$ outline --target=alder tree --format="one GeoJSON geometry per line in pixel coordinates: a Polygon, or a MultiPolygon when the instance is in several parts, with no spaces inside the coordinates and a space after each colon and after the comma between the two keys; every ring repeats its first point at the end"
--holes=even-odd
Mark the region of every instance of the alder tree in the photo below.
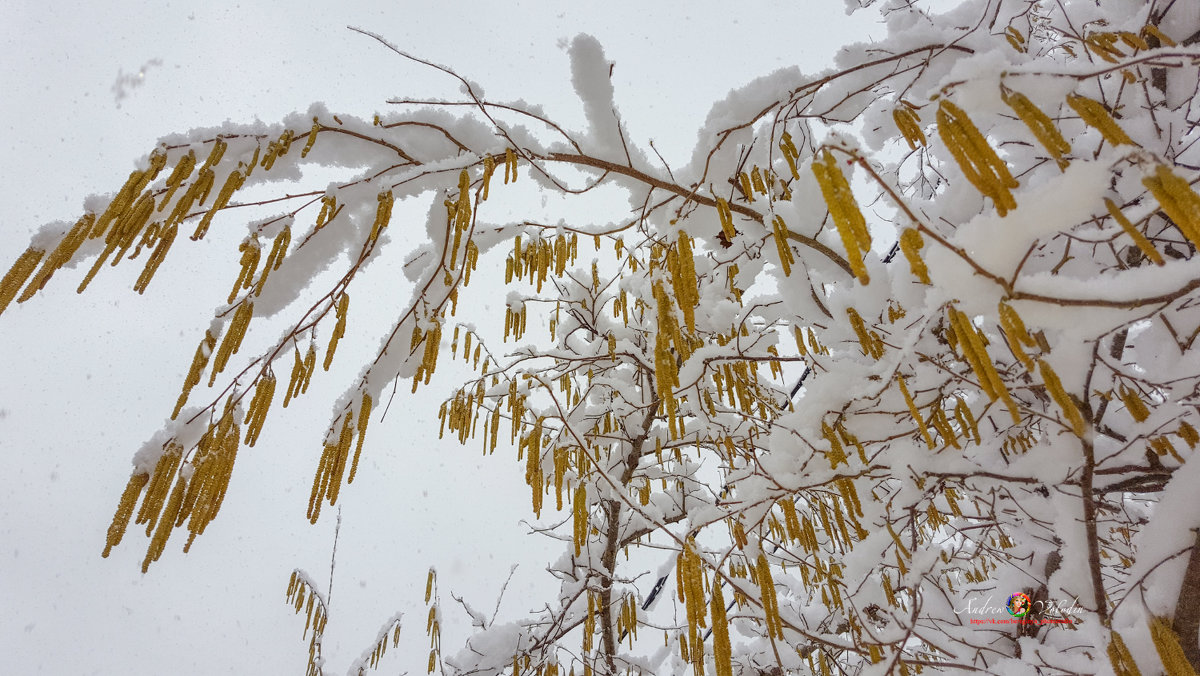
{"type": "MultiPolygon", "coordinates": [[[[0,283],[0,312],[15,312],[49,283],[79,285],[123,267],[140,294],[197,239],[225,242],[242,267],[215,305],[165,429],[134,454],[102,555],[142,528],[149,537],[143,568],[194,546],[237,483],[235,458],[249,447],[271,444],[270,425],[318,377],[343,384],[315,459],[307,518],[316,524],[353,485],[382,407],[428,388],[448,361],[473,372],[440,406],[440,434],[524,467],[533,523],[564,547],[547,569],[554,590],[521,622],[478,622],[472,635],[443,637],[438,573],[427,580],[429,655],[384,655],[405,627],[390,619],[351,673],[396,666],[447,674],[575,674],[1194,673],[1200,669],[1200,463],[1190,461],[1200,440],[1200,147],[1200,11],[1193,3],[969,0],[946,12],[901,0],[875,3],[889,37],[843,48],[833,68],[817,74],[786,67],[738,88],[712,107],[688,165],[672,167],[623,126],[609,64],[596,40],[580,35],[570,46],[572,85],[585,106],[586,129],[565,129],[532,105],[488,100],[468,78],[360,30],[400,57],[440,71],[461,83],[461,101],[389,100],[392,112],[369,119],[315,105],[274,125],[227,125],[163,138],[112,197],[90,199],[79,221],[46,225],[0,283]],[[369,300],[354,296],[359,274],[382,258],[399,262],[416,289],[367,364],[340,363],[335,350],[369,300]],[[238,349],[268,319],[287,328],[252,351],[238,349]],[[399,203],[429,203],[423,224],[392,217],[399,203]],[[341,176],[327,185],[306,185],[300,169],[319,165],[341,176]],[[571,218],[555,217],[543,197],[578,207],[571,218]],[[246,205],[269,213],[246,223],[246,205]]],[[[320,653],[328,612],[320,585],[297,570],[287,598],[306,619],[310,674],[333,668],[320,653]]]]}

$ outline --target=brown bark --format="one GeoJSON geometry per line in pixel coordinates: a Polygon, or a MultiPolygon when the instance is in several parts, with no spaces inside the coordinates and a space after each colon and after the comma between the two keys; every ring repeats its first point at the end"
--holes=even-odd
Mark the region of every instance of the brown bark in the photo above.
{"type": "Polygon", "coordinates": [[[619,532],[620,502],[616,500],[610,500],[605,502],[605,511],[607,523],[606,536],[607,543],[602,556],[602,574],[600,598],[600,617],[603,649],[607,675],[611,676],[616,674],[615,656],[617,649],[613,615],[612,592],[613,578],[620,539],[619,532]]]}
{"type": "MultiPolygon", "coordinates": [[[[612,589],[617,556],[622,546],[622,539],[620,535],[621,502],[616,499],[604,501],[606,524],[605,534],[606,544],[601,559],[602,575],[599,605],[599,613],[601,624],[601,639],[607,676],[614,676],[617,672],[615,657],[617,650],[617,639],[613,614],[612,589]]],[[[621,490],[626,490],[636,470],[651,428],[662,401],[656,396],[651,403],[637,435],[630,440],[630,450],[620,477],[621,490]]]]}
{"type": "Polygon", "coordinates": [[[1196,540],[1193,544],[1188,565],[1185,572],[1182,586],[1177,602],[1173,627],[1179,638],[1182,649],[1193,669],[1200,673],[1200,620],[1200,530],[1197,530],[1196,540]]]}
{"type": "Polygon", "coordinates": [[[1099,539],[1097,531],[1097,512],[1096,500],[1093,489],[1095,465],[1094,448],[1091,441],[1085,437],[1082,443],[1085,460],[1080,482],[1085,532],[1088,550],[1088,561],[1097,614],[1103,626],[1109,626],[1109,617],[1100,556],[1099,539]]]}

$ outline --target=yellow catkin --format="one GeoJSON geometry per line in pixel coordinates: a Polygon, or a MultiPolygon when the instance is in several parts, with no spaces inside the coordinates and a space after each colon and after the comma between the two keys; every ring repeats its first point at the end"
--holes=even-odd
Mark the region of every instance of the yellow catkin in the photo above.
{"type": "Polygon", "coordinates": [[[1169,454],[1178,462],[1183,463],[1184,459],[1180,456],[1167,436],[1160,436],[1149,439],[1151,448],[1160,456],[1169,454]]]}
{"type": "Polygon", "coordinates": [[[157,150],[150,156],[150,167],[146,171],[138,170],[132,172],[124,185],[103,213],[94,223],[88,235],[91,238],[97,238],[105,234],[109,225],[116,221],[123,216],[134,202],[134,198],[142,193],[146,186],[158,175],[166,161],[166,154],[157,150]]]}
{"type": "Polygon", "coordinates": [[[1118,632],[1112,631],[1110,635],[1110,641],[1107,649],[1107,653],[1116,676],[1141,676],[1140,670],[1118,632]]]}
{"type": "Polygon", "coordinates": [[[732,213],[726,201],[721,197],[716,198],[718,215],[724,236],[726,241],[732,241],[736,234],[732,218],[732,213]]]}
{"type": "Polygon", "coordinates": [[[1124,144],[1137,145],[1116,122],[1103,103],[1081,95],[1072,94],[1067,97],[1067,103],[1080,117],[1086,123],[1099,131],[1106,141],[1115,146],[1124,144]]]}
{"type": "Polygon", "coordinates": [[[213,362],[213,369],[210,377],[209,386],[211,387],[215,382],[217,375],[223,371],[230,357],[238,352],[246,330],[253,315],[253,303],[243,302],[237,308],[222,341],[213,362]]]}
{"type": "Polygon", "coordinates": [[[479,252],[478,246],[473,239],[467,241],[463,270],[463,281],[462,283],[464,287],[470,284],[472,273],[477,267],[479,252]]]}
{"type": "MultiPolygon", "coordinates": [[[[414,329],[414,341],[412,346],[414,350],[423,338],[424,346],[421,363],[414,376],[412,391],[415,393],[420,383],[428,384],[436,367],[441,335],[441,325],[435,317],[431,319],[432,328],[423,334],[419,334],[419,329],[414,329]]],[[[514,318],[514,325],[518,324],[514,318]]]]}
{"type": "Polygon", "coordinates": [[[336,197],[330,196],[326,196],[321,198],[322,206],[315,221],[314,232],[318,231],[328,224],[334,216],[338,213],[339,209],[336,201],[336,197]]]}
{"type": "Polygon", "coordinates": [[[324,360],[323,365],[323,370],[328,371],[332,363],[333,357],[339,342],[343,336],[344,338],[349,298],[348,294],[344,293],[339,297],[336,307],[336,322],[330,336],[330,340],[324,360]]]}
{"type": "Polygon", "coordinates": [[[346,471],[349,458],[350,447],[353,441],[353,433],[354,429],[352,412],[347,412],[344,418],[341,430],[334,448],[333,463],[327,466],[328,476],[326,483],[326,496],[330,505],[335,505],[340,493],[341,484],[346,471]]]}
{"type": "Polygon", "coordinates": [[[206,167],[201,169],[182,197],[178,200],[165,222],[166,225],[179,224],[186,218],[193,204],[198,200],[202,204],[206,200],[215,179],[215,173],[210,169],[206,167]]]}
{"type": "Polygon", "coordinates": [[[915,110],[906,106],[901,106],[893,109],[893,119],[898,129],[908,144],[911,150],[915,150],[918,145],[923,146],[927,145],[927,139],[919,123],[919,117],[915,110]]]}
{"type": "Polygon", "coordinates": [[[144,499],[135,520],[136,524],[147,523],[146,534],[150,535],[156,523],[170,487],[174,478],[182,457],[182,447],[175,444],[169,444],[157,461],[149,483],[146,488],[144,499]]]}
{"type": "Polygon", "coordinates": [[[752,184],[750,177],[746,172],[741,172],[739,175],[739,181],[742,192],[747,201],[752,203],[754,200],[752,184]]]}
{"type": "Polygon", "coordinates": [[[495,161],[490,155],[485,157],[483,163],[482,188],[481,201],[487,200],[489,195],[489,189],[490,181],[495,169],[495,161]]]}
{"type": "Polygon", "coordinates": [[[704,653],[703,644],[700,638],[700,629],[705,626],[706,605],[704,595],[704,585],[702,565],[694,540],[689,537],[678,557],[676,567],[679,598],[685,603],[688,622],[687,644],[689,647],[688,656],[696,676],[703,676],[704,664],[704,653]]]}
{"type": "MultiPolygon", "coordinates": [[[[79,248],[89,238],[89,233],[94,226],[96,219],[94,214],[89,213],[82,217],[63,237],[47,257],[43,259],[41,269],[30,280],[23,293],[17,299],[18,304],[28,300],[38,291],[44,287],[55,271],[70,261],[79,248]]],[[[5,304],[0,303],[0,309],[5,304]]]]}
{"type": "Polygon", "coordinates": [[[1195,449],[1200,440],[1200,435],[1195,428],[1186,421],[1181,421],[1177,434],[1188,444],[1189,448],[1195,449]]]}
{"type": "Polygon", "coordinates": [[[1086,431],[1086,424],[1081,413],[1070,396],[1065,390],[1058,376],[1053,370],[1048,363],[1039,358],[1038,362],[1041,377],[1052,397],[1062,411],[1073,432],[1079,437],[1083,437],[1086,431]]]}
{"type": "Polygon", "coordinates": [[[976,445],[981,445],[981,437],[977,425],[977,421],[966,402],[960,398],[956,398],[955,415],[964,430],[969,430],[971,436],[974,438],[976,445]]]}
{"type": "Polygon", "coordinates": [[[1063,156],[1071,151],[1070,145],[1058,130],[1051,119],[1035,105],[1024,94],[1015,91],[1005,90],[1002,94],[1004,102],[1014,111],[1030,130],[1038,141],[1055,160],[1061,170],[1065,168],[1070,162],[1063,156]]]}
{"type": "Polygon", "coordinates": [[[165,548],[166,542],[175,525],[175,520],[180,508],[186,483],[185,479],[181,475],[177,480],[163,511],[162,517],[152,537],[142,565],[142,572],[146,573],[150,564],[160,558],[165,548]]]}
{"type": "Polygon", "coordinates": [[[278,269],[284,260],[290,241],[291,232],[289,227],[284,227],[276,236],[273,241],[271,250],[264,265],[259,281],[255,285],[255,295],[261,295],[266,281],[270,272],[278,269]]]}
{"type": "Polygon", "coordinates": [[[263,158],[261,165],[264,169],[269,170],[272,168],[276,160],[289,152],[291,144],[294,138],[294,132],[289,129],[283,132],[278,140],[269,143],[266,154],[263,158]]]}
{"type": "Polygon", "coordinates": [[[655,373],[657,390],[664,403],[665,414],[669,422],[672,439],[676,438],[676,431],[674,427],[675,413],[677,404],[673,393],[678,384],[676,354],[671,348],[671,340],[675,322],[670,309],[670,305],[660,281],[655,286],[655,295],[658,302],[658,330],[656,336],[655,359],[655,373]]]}
{"type": "Polygon", "coordinates": [[[987,352],[981,336],[970,319],[963,313],[950,306],[948,310],[951,325],[958,340],[961,351],[979,380],[981,389],[994,401],[999,398],[1006,404],[1015,424],[1020,422],[1019,409],[997,372],[987,352]]]}
{"type": "Polygon", "coordinates": [[[905,228],[901,234],[900,241],[901,250],[909,263],[913,275],[923,284],[931,284],[927,266],[921,257],[920,252],[924,245],[924,241],[920,231],[915,228],[905,228]]]}
{"type": "Polygon", "coordinates": [[[837,481],[839,491],[847,508],[847,513],[851,518],[864,516],[857,489],[852,478],[842,478],[837,481]]]}
{"type": "Polygon", "coordinates": [[[963,313],[951,308],[952,325],[959,340],[959,346],[964,356],[979,379],[981,387],[993,402],[998,397],[1003,385],[999,380],[982,339],[972,320],[963,313]]]}
{"type": "Polygon", "coordinates": [[[291,400],[300,394],[300,387],[305,379],[305,369],[304,362],[297,347],[294,351],[294,361],[288,386],[283,403],[283,407],[286,408],[291,400]]]}
{"type": "Polygon", "coordinates": [[[778,603],[774,583],[771,575],[769,563],[764,554],[759,553],[756,563],[756,577],[761,590],[763,612],[768,631],[768,637],[783,639],[782,621],[779,612],[778,603]]]}
{"type": "Polygon", "coordinates": [[[785,159],[794,178],[799,180],[799,174],[797,166],[797,160],[799,156],[799,152],[795,145],[793,140],[788,132],[784,132],[778,145],[785,159]]]}
{"type": "Polygon", "coordinates": [[[212,206],[203,216],[191,238],[194,241],[203,238],[210,226],[217,212],[226,207],[234,192],[242,187],[246,176],[239,170],[234,170],[228,176],[212,206]]]}
{"type": "Polygon", "coordinates": [[[1165,260],[1143,233],[1135,227],[1111,199],[1105,198],[1105,204],[1111,216],[1133,240],[1138,249],[1155,264],[1161,266],[1165,264],[1165,260]]]}
{"type": "Polygon", "coordinates": [[[819,354],[829,354],[829,348],[822,345],[820,341],[817,341],[817,332],[809,328],[809,347],[814,355],[819,354]]]}
{"type": "Polygon", "coordinates": [[[321,508],[328,486],[329,471],[333,464],[336,451],[336,444],[325,444],[319,457],[317,469],[315,473],[306,515],[311,523],[315,524],[319,518],[321,508]]]}
{"type": "Polygon", "coordinates": [[[226,141],[219,137],[214,140],[213,147],[208,156],[202,168],[206,169],[210,169],[218,165],[228,147],[226,141]]]}
{"type": "Polygon", "coordinates": [[[1128,412],[1135,421],[1139,423],[1144,421],[1149,417],[1150,412],[1136,390],[1121,385],[1118,391],[1119,396],[1125,405],[1128,412]]]}
{"type": "Polygon", "coordinates": [[[802,329],[798,326],[793,326],[793,333],[798,352],[802,356],[806,356],[808,351],[805,342],[805,338],[802,329]]]}
{"type": "Polygon", "coordinates": [[[107,558],[113,548],[120,543],[131,519],[136,501],[150,479],[149,473],[142,472],[132,474],[121,496],[115,513],[107,533],[105,548],[102,553],[102,557],[107,558]]]}
{"type": "Polygon", "coordinates": [[[138,241],[145,241],[153,235],[159,228],[158,222],[150,223],[150,218],[153,214],[155,201],[152,193],[148,190],[139,199],[132,208],[118,220],[117,224],[110,232],[112,239],[107,241],[115,253],[110,265],[115,266],[121,262],[129,251],[138,241]]]}
{"type": "Polygon", "coordinates": [[[124,253],[146,225],[149,218],[153,211],[154,200],[150,191],[146,191],[134,205],[121,214],[116,223],[108,232],[105,238],[105,246],[78,287],[76,293],[82,293],[90,283],[111,254],[118,252],[111,263],[115,265],[121,260],[124,253]]]}
{"type": "Polygon", "coordinates": [[[310,343],[309,347],[306,353],[303,364],[302,378],[298,384],[296,393],[293,396],[306,392],[311,382],[311,378],[315,371],[316,355],[315,344],[310,343]]]}
{"type": "Polygon", "coordinates": [[[315,344],[310,344],[304,360],[304,376],[298,387],[298,393],[302,393],[306,392],[311,381],[312,376],[315,372],[316,356],[315,344]]]}
{"type": "Polygon", "coordinates": [[[0,282],[0,315],[5,310],[22,286],[33,272],[37,265],[46,252],[41,249],[30,247],[19,257],[12,267],[0,282]]]}
{"type": "MultiPolygon", "coordinates": [[[[756,165],[753,169],[751,174],[751,178],[754,190],[759,193],[764,195],[768,194],[767,184],[763,178],[763,174],[760,168],[756,165]]],[[[768,170],[767,175],[767,180],[773,184],[773,175],[768,170]]]]}
{"type": "Polygon", "coordinates": [[[633,640],[637,638],[637,631],[639,623],[638,614],[638,601],[636,595],[632,594],[627,594],[624,606],[626,621],[625,625],[630,635],[630,647],[632,648],[633,640]]]}
{"type": "Polygon", "coordinates": [[[714,580],[712,587],[711,613],[713,637],[713,654],[715,662],[717,676],[732,676],[732,657],[725,603],[723,598],[722,585],[719,580],[714,580]]]}
{"type": "Polygon", "coordinates": [[[516,181],[517,177],[517,156],[512,148],[505,148],[505,184],[516,181]]]}
{"type": "Polygon", "coordinates": [[[305,158],[314,146],[319,132],[321,128],[318,117],[314,117],[312,127],[309,133],[307,141],[301,153],[301,158],[305,158]]]}
{"type": "Polygon", "coordinates": [[[542,454],[543,418],[539,417],[535,423],[533,429],[522,442],[525,447],[526,461],[526,480],[531,489],[532,497],[532,508],[536,516],[540,516],[543,502],[544,476],[542,468],[542,454]]]}
{"type": "Polygon", "coordinates": [[[999,305],[999,312],[1000,324],[1011,351],[1028,370],[1033,370],[1034,366],[1033,360],[1025,351],[1021,345],[1035,346],[1036,343],[1025,327],[1023,321],[1013,308],[1002,301],[999,305]]]}
{"type": "Polygon", "coordinates": [[[913,398],[908,389],[905,380],[902,376],[897,375],[897,382],[908,407],[922,437],[925,441],[929,449],[933,449],[936,445],[913,398]]]}
{"type": "MultiPolygon", "coordinates": [[[[245,165],[245,176],[248,177],[253,173],[253,171],[258,164],[261,150],[261,146],[256,145],[254,149],[249,163],[245,165]]],[[[243,163],[239,162],[239,167],[241,167],[243,163]]]]}
{"type": "Polygon", "coordinates": [[[575,489],[573,504],[573,539],[576,557],[580,555],[583,547],[586,543],[589,525],[588,512],[587,492],[585,484],[581,483],[575,489]]]}
{"type": "Polygon", "coordinates": [[[1014,340],[1021,344],[1032,347],[1038,344],[1026,327],[1023,320],[1013,307],[1007,303],[1002,301],[998,307],[998,312],[1002,328],[1007,332],[1011,333],[1014,340]]]}
{"type": "Polygon", "coordinates": [[[790,276],[791,267],[795,262],[795,258],[788,240],[788,229],[782,217],[776,216],[772,222],[773,230],[772,234],[774,239],[779,256],[781,268],[783,269],[785,276],[790,276]]]}
{"type": "Polygon", "coordinates": [[[672,283],[679,306],[684,315],[685,324],[689,333],[693,333],[695,329],[694,309],[699,303],[699,298],[691,239],[686,232],[681,230],[677,242],[676,248],[668,251],[668,265],[672,274],[672,283]]]}
{"type": "Polygon", "coordinates": [[[165,258],[178,233],[178,226],[174,224],[162,229],[157,238],[156,246],[147,260],[142,272],[132,288],[140,294],[144,293],[157,270],[165,258]]]}
{"type": "Polygon", "coordinates": [[[864,356],[870,356],[877,360],[883,355],[883,345],[877,334],[873,332],[869,332],[861,315],[852,307],[848,307],[846,311],[852,327],[858,336],[860,343],[860,347],[864,356]]]}
{"type": "Polygon", "coordinates": [[[226,401],[224,412],[218,421],[201,440],[197,449],[194,462],[195,469],[190,479],[191,483],[176,525],[181,525],[185,517],[188,521],[189,537],[182,550],[188,552],[195,538],[201,534],[216,516],[224,499],[240,445],[240,429],[235,420],[235,398],[231,395],[226,401]]]}
{"type": "Polygon", "coordinates": [[[1156,649],[1165,669],[1166,676],[1197,676],[1181,646],[1177,634],[1172,628],[1169,619],[1159,616],[1154,616],[1150,622],[1150,633],[1156,649]]]}
{"type": "Polygon", "coordinates": [[[835,430],[826,423],[821,423],[821,434],[829,443],[829,469],[836,469],[842,463],[850,463],[846,458],[846,449],[842,447],[841,440],[835,430]]]}
{"type": "Polygon", "coordinates": [[[933,408],[933,414],[931,417],[931,422],[941,436],[944,442],[956,449],[961,449],[961,445],[958,442],[957,435],[954,429],[950,424],[945,412],[941,407],[941,402],[938,402],[933,408]]]}
{"type": "Polygon", "coordinates": [[[373,245],[384,228],[389,225],[394,202],[394,195],[390,191],[380,192],[377,198],[378,204],[375,218],[367,241],[368,245],[373,245]]]}
{"type": "Polygon", "coordinates": [[[471,220],[470,176],[466,169],[462,169],[460,173],[458,199],[454,202],[447,201],[448,215],[453,224],[454,238],[450,249],[451,259],[448,267],[452,270],[457,267],[457,259],[462,237],[470,226],[471,220]]]}
{"type": "Polygon", "coordinates": [[[248,238],[239,246],[239,250],[242,254],[240,261],[241,268],[227,300],[227,304],[233,304],[238,294],[241,290],[250,286],[260,258],[260,249],[256,240],[248,238]]]}
{"type": "Polygon", "coordinates": [[[191,389],[200,382],[202,373],[216,344],[216,338],[207,330],[205,336],[196,350],[191,367],[185,379],[182,392],[172,414],[172,420],[176,419],[185,404],[191,389]]]}
{"type": "Polygon", "coordinates": [[[1018,183],[1012,176],[1006,164],[987,143],[986,139],[962,109],[947,100],[942,100],[937,114],[939,133],[967,179],[983,194],[993,200],[998,214],[1002,217],[1017,206],[1010,190],[1018,187],[1018,183]]]}
{"type": "Polygon", "coordinates": [[[1118,31],[1117,34],[1121,41],[1129,47],[1135,50],[1146,50],[1150,48],[1149,44],[1138,34],[1127,31],[1118,31]]]}
{"type": "Polygon", "coordinates": [[[1083,42],[1085,49],[1105,61],[1111,63],[1119,63],[1120,58],[1127,55],[1115,46],[1119,38],[1118,34],[1105,31],[1096,31],[1085,36],[1083,42]]]}
{"type": "Polygon", "coordinates": [[[254,446],[260,434],[274,396],[276,385],[276,379],[273,374],[269,373],[260,379],[256,387],[255,392],[246,414],[245,423],[247,427],[244,441],[249,448],[254,446]]]}
{"type": "Polygon", "coordinates": [[[175,193],[183,182],[190,176],[196,165],[196,158],[194,150],[189,150],[187,154],[180,158],[170,176],[166,179],[166,183],[168,190],[158,207],[158,211],[162,211],[171,200],[175,193]]]}
{"type": "Polygon", "coordinates": [[[1147,24],[1141,31],[1142,34],[1148,38],[1151,37],[1156,38],[1162,46],[1173,47],[1177,46],[1176,42],[1164,33],[1156,26],[1152,24],[1147,24]]]}
{"type": "Polygon", "coordinates": [[[1200,247],[1200,196],[1191,187],[1188,181],[1178,176],[1167,166],[1157,165],[1154,175],[1144,177],[1143,182],[1163,208],[1163,210],[1193,245],[1200,247]]]}
{"type": "Polygon", "coordinates": [[[1026,38],[1015,27],[1009,26],[1005,32],[1006,39],[1013,48],[1018,52],[1023,53],[1027,52],[1026,38]]]}
{"type": "Polygon", "coordinates": [[[193,524],[197,524],[208,508],[205,504],[210,504],[216,474],[213,469],[221,462],[217,457],[223,447],[223,437],[229,430],[229,418],[227,414],[219,423],[210,423],[208,429],[197,444],[191,461],[192,471],[192,479],[190,487],[184,497],[184,506],[181,510],[180,520],[175,524],[180,527],[190,514],[193,524]],[[198,503],[200,508],[196,509],[198,503]]]}
{"type": "Polygon", "coordinates": [[[803,534],[803,530],[797,515],[794,504],[789,496],[778,501],[778,503],[784,515],[784,520],[787,531],[788,537],[793,540],[798,540],[802,538],[803,534]]]}
{"type": "Polygon", "coordinates": [[[871,239],[864,218],[851,190],[849,183],[831,152],[823,150],[819,161],[815,159],[811,166],[820,188],[831,217],[840,234],[852,270],[859,281],[864,284],[869,284],[869,276],[862,257],[871,249],[871,239]]]}
{"type": "Polygon", "coordinates": [[[436,573],[435,569],[431,567],[428,572],[425,590],[424,601],[425,605],[429,603],[432,596],[432,593],[436,577],[436,573]]]}
{"type": "Polygon", "coordinates": [[[561,511],[563,507],[563,503],[562,496],[565,474],[568,469],[568,460],[567,449],[560,446],[555,446],[553,450],[554,472],[554,481],[556,500],[556,510],[561,511]]]}
{"type": "Polygon", "coordinates": [[[356,444],[355,451],[347,480],[347,484],[352,483],[355,477],[365,438],[365,434],[369,423],[370,414],[372,409],[373,401],[370,394],[363,393],[358,416],[356,444]]]}

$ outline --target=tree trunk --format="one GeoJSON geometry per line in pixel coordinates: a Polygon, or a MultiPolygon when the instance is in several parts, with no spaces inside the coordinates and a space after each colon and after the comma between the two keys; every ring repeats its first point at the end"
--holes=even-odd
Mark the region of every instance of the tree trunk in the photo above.
{"type": "Polygon", "coordinates": [[[1184,576],[1183,583],[1177,602],[1173,627],[1178,636],[1185,655],[1194,670],[1200,673],[1200,530],[1198,530],[1184,576]]]}
{"type": "Polygon", "coordinates": [[[615,657],[617,646],[614,625],[612,595],[616,560],[619,547],[619,520],[621,508],[619,500],[607,500],[605,506],[607,524],[606,545],[602,557],[602,573],[604,577],[601,582],[600,611],[602,642],[607,676],[615,676],[616,672],[615,657]]]}

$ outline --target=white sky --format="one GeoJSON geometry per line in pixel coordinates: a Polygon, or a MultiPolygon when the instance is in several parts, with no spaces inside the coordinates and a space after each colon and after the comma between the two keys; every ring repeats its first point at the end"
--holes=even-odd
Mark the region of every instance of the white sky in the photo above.
{"type": "MultiPolygon", "coordinates": [[[[409,63],[343,26],[357,25],[379,33],[413,54],[450,66],[484,87],[491,100],[526,99],[571,128],[583,123],[563,45],[581,31],[598,36],[614,66],[615,98],[636,144],[651,139],[672,165],[684,164],[710,103],[751,78],[796,63],[813,72],[828,65],[838,44],[866,39],[860,30],[880,28],[845,19],[841,3],[605,2],[570,8],[550,2],[462,2],[450,13],[412,2],[206,4],[113,2],[59,4],[14,0],[7,3],[0,29],[0,182],[6,197],[0,210],[0,273],[24,250],[30,234],[45,221],[78,219],[86,195],[115,190],[161,135],[225,121],[276,120],[315,101],[369,118],[391,96],[458,98],[454,82],[409,63]],[[155,61],[120,99],[113,87],[155,61]]],[[[179,269],[157,278],[144,298],[129,291],[128,270],[75,295],[82,270],[61,271],[39,297],[0,316],[0,557],[0,665],[10,674],[297,673],[305,667],[304,621],[283,604],[288,574],[297,566],[326,581],[335,515],[328,512],[315,528],[303,516],[330,399],[345,386],[334,374],[318,373],[308,396],[285,413],[273,411],[258,447],[242,451],[222,513],[185,557],[177,534],[146,577],[138,571],[146,540],[134,527],[107,561],[99,557],[112,511],[129,473],[129,458],[170,412],[196,343],[236,262],[236,240],[215,238],[171,251],[179,269]]],[[[360,479],[343,493],[344,516],[326,647],[329,673],[341,673],[370,642],[382,621],[397,610],[408,613],[404,635],[414,654],[388,653],[384,672],[424,673],[424,570],[439,566],[447,623],[442,642],[448,655],[462,644],[449,591],[464,595],[489,616],[510,564],[521,564],[500,611],[518,617],[544,597],[548,578],[541,570],[560,547],[525,535],[528,498],[521,467],[505,454],[480,459],[477,448],[436,441],[436,401],[400,398],[392,415],[370,427],[360,479]]],[[[354,370],[352,350],[340,349],[337,363],[354,370]]]]}

